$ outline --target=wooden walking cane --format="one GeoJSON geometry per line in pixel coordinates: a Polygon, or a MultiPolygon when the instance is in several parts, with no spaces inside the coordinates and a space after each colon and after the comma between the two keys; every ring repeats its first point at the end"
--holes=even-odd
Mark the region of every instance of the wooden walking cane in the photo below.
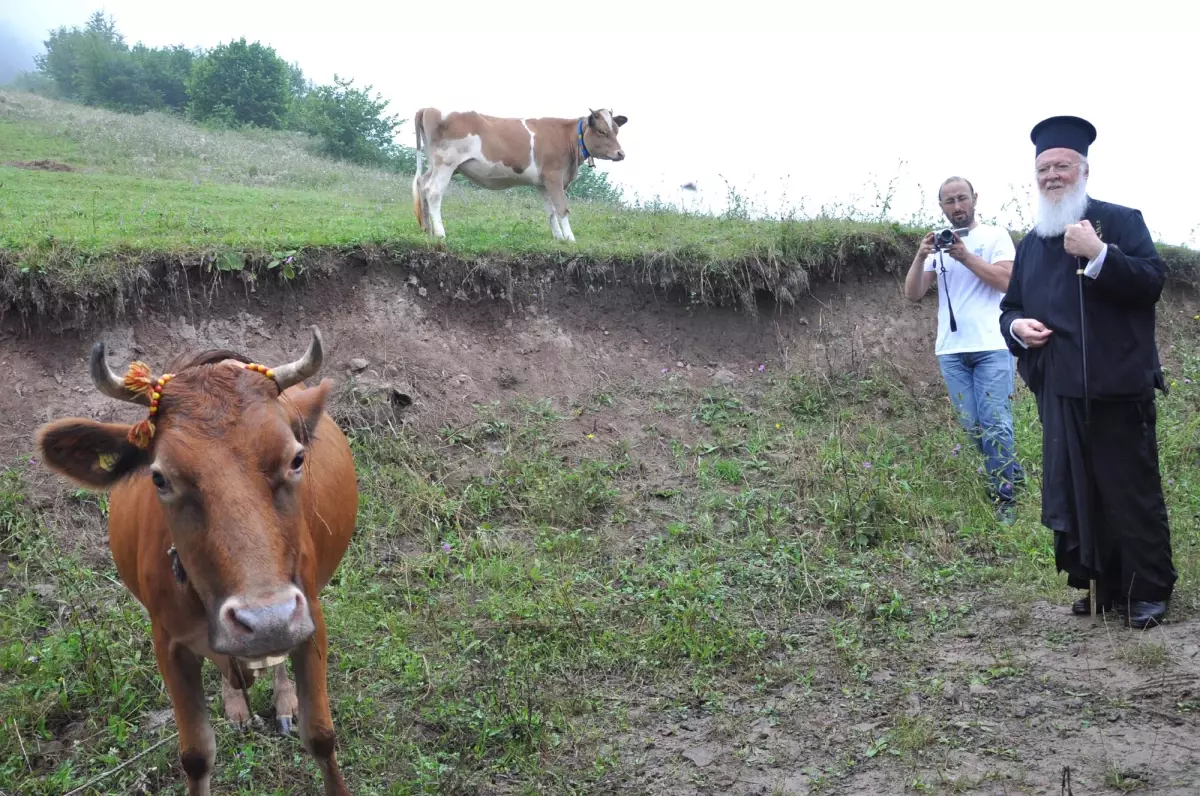
{"type": "MultiPolygon", "coordinates": [[[[1076,256],[1079,291],[1080,325],[1080,338],[1082,365],[1082,379],[1085,425],[1083,452],[1084,453],[1086,518],[1090,527],[1093,507],[1091,498],[1092,494],[1090,450],[1090,432],[1091,428],[1090,407],[1090,395],[1088,385],[1087,342],[1087,332],[1084,297],[1084,285],[1085,271],[1082,257],[1076,256]]],[[[1097,599],[1097,580],[1093,575],[1089,582],[1090,615],[1094,624],[1096,619],[1097,599]]]]}

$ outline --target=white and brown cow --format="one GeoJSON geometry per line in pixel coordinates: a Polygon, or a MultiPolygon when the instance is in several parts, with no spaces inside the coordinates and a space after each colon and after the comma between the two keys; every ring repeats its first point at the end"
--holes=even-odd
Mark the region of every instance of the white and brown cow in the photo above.
{"type": "Polygon", "coordinates": [[[414,210],[422,228],[440,238],[446,237],[441,216],[441,203],[445,191],[456,171],[484,189],[499,190],[520,186],[535,187],[543,198],[554,238],[575,241],[568,218],[567,190],[585,160],[594,164],[594,157],[620,162],[626,156],[618,140],[618,129],[627,122],[626,116],[615,116],[607,109],[591,111],[587,116],[576,118],[500,118],[473,112],[452,112],[444,116],[437,108],[424,108],[416,112],[417,174],[413,181],[414,210]],[[429,157],[429,170],[422,175],[422,155],[429,157]]]}

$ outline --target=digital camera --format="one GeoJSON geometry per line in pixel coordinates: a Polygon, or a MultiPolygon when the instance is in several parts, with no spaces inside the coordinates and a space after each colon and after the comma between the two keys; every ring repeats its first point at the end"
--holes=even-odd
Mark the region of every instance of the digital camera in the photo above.
{"type": "Polygon", "coordinates": [[[969,229],[965,228],[955,229],[946,228],[936,232],[933,241],[934,248],[940,250],[948,250],[954,243],[956,234],[960,239],[966,237],[969,233],[969,229]]]}

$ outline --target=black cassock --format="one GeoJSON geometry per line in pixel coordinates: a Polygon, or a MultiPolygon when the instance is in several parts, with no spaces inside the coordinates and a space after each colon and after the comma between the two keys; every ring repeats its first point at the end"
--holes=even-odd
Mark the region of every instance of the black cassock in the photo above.
{"type": "Polygon", "coordinates": [[[1057,571],[1067,572],[1069,585],[1087,590],[1090,578],[1097,578],[1098,604],[1130,600],[1162,601],[1169,599],[1176,580],[1158,462],[1155,389],[1167,392],[1156,344],[1155,311],[1165,280],[1164,268],[1139,210],[1090,199],[1085,215],[1108,248],[1097,279],[1083,276],[1087,340],[1087,385],[1090,398],[1090,433],[1085,433],[1079,282],[1077,271],[1088,263],[1065,252],[1063,235],[1042,239],[1032,230],[1018,245],[1008,290],[1001,302],[1000,328],[1010,350],[1018,359],[1018,372],[1035,396],[1043,431],[1043,482],[1042,523],[1054,531],[1057,571]],[[1042,349],[1026,349],[1010,332],[1011,323],[1021,317],[1040,321],[1053,332],[1042,349]]]}

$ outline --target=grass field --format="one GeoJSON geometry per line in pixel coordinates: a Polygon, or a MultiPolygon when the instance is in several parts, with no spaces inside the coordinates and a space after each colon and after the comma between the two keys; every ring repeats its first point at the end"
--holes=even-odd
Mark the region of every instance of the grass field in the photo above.
{"type": "MultiPolygon", "coordinates": [[[[299,253],[292,271],[300,271],[323,251],[375,246],[396,259],[435,246],[418,228],[412,209],[411,176],[333,163],[308,152],[303,135],[273,132],[241,133],[205,130],[159,114],[131,116],[0,90],[0,163],[58,161],[78,170],[59,172],[0,167],[0,296],[16,311],[72,314],[122,293],[123,283],[136,280],[147,262],[209,269],[222,266],[266,276],[277,251],[299,253]]],[[[531,191],[483,192],[456,182],[444,203],[448,251],[464,259],[534,260],[553,268],[574,260],[625,266],[630,276],[657,283],[663,273],[696,295],[735,301],[757,286],[789,298],[813,281],[908,260],[924,230],[849,213],[837,218],[748,220],[619,207],[599,202],[572,202],[575,245],[557,243],[550,235],[540,200],[531,191]]],[[[1163,251],[1174,278],[1194,283],[1200,253],[1167,246],[1163,251]]]]}
{"type": "MultiPolygon", "coordinates": [[[[625,380],[564,406],[530,395],[478,405],[474,422],[425,435],[343,420],[356,452],[362,495],[355,544],[323,598],[331,641],[330,688],[343,768],[355,794],[782,794],[738,779],[738,766],[794,765],[798,792],[882,792],[855,778],[884,770],[908,792],[1042,792],[1057,781],[1028,781],[1051,745],[1091,743],[1082,733],[1146,713],[1133,698],[1110,696],[1092,673],[1053,678],[1027,654],[1035,646],[1065,666],[1085,643],[1109,665],[1146,677],[1189,667],[1188,648],[1159,636],[1067,628],[1032,616],[1031,600],[1072,600],[1055,572],[1049,534],[1038,524],[1040,433],[1034,406],[1022,390],[1016,409],[1017,441],[1032,482],[1013,526],[999,525],[982,489],[978,457],[964,445],[944,403],[926,403],[884,369],[864,363],[812,373],[770,373],[737,387],[698,389],[673,379],[625,380]],[[581,425],[632,409],[649,445],[580,433],[581,425]],[[1036,721],[1008,710],[1041,698],[1036,721]],[[715,750],[724,755],[715,765],[688,764],[715,750]],[[796,749],[771,745],[781,733],[796,749]]],[[[83,292],[147,258],[238,251],[265,267],[275,252],[373,244],[398,252],[427,246],[412,219],[408,178],[335,165],[306,154],[299,138],[204,132],[170,120],[137,119],[0,92],[0,161],[57,160],[79,172],[0,168],[0,232],[9,302],[26,301],[29,279],[83,292]]],[[[147,621],[106,559],[88,558],[63,532],[100,533],[106,500],[66,488],[47,500],[40,465],[23,455],[0,470],[0,794],[184,793],[167,696],[155,667],[147,621]]],[[[758,258],[773,258],[778,286],[911,255],[915,230],[844,220],[748,222],[576,203],[574,252],[603,261],[673,260],[690,273],[733,271],[758,258]]],[[[1159,437],[1180,582],[1171,619],[1191,620],[1200,606],[1200,481],[1195,462],[1200,356],[1196,333],[1181,327],[1174,336],[1171,394],[1160,401],[1159,437]]],[[[465,257],[573,257],[551,238],[535,201],[460,189],[446,205],[450,252],[465,257]]],[[[319,793],[319,774],[296,740],[256,730],[242,737],[216,719],[219,747],[214,793],[245,794],[319,793]]],[[[1103,766],[1076,766],[1079,792],[1125,792],[1152,782],[1127,749],[1105,750],[1103,766]]],[[[1200,704],[1194,697],[1156,704],[1160,722],[1191,722],[1200,704]]],[[[1195,253],[1179,251],[1171,262],[1186,282],[1195,253]]],[[[269,689],[255,686],[252,709],[269,714],[269,689]]],[[[209,694],[219,694],[217,674],[207,667],[209,694]]]]}
{"type": "MultiPolygon", "coordinates": [[[[304,151],[303,137],[279,133],[253,135],[206,131],[157,114],[137,117],[60,104],[28,95],[0,92],[0,139],[4,162],[55,160],[77,167],[78,173],[4,169],[0,217],[7,267],[74,285],[79,272],[145,255],[206,253],[231,249],[266,262],[272,251],[382,244],[397,252],[433,246],[412,215],[411,176],[338,165],[304,151]]],[[[444,203],[449,252],[465,257],[542,255],[639,262],[648,258],[681,261],[693,269],[736,268],[751,259],[774,259],[791,268],[827,269],[910,248],[911,231],[890,225],[833,221],[811,224],[720,219],[669,212],[632,211],[602,203],[577,201],[571,205],[578,242],[572,248],[552,240],[540,201],[530,190],[500,194],[469,189],[456,182],[444,203]]]]}

